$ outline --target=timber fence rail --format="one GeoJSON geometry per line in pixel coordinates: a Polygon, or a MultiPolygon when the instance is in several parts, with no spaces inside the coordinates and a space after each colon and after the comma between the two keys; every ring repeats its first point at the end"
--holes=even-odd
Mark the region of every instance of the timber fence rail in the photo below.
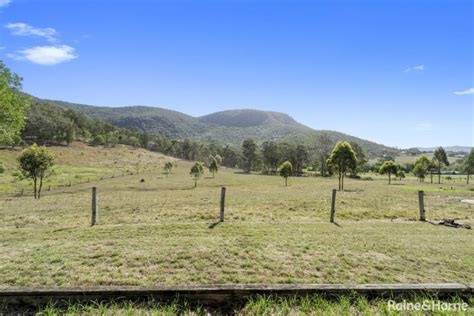
{"type": "Polygon", "coordinates": [[[49,302],[94,301],[121,300],[142,300],[151,299],[159,301],[171,300],[178,298],[210,305],[222,305],[244,301],[252,297],[263,295],[295,296],[318,295],[329,298],[336,298],[342,295],[349,295],[358,294],[370,298],[385,298],[404,297],[408,298],[413,296],[427,295],[434,296],[440,299],[452,297],[471,297],[474,293],[474,284],[465,285],[458,283],[439,283],[435,284],[353,284],[349,285],[339,284],[284,284],[268,285],[254,284],[250,285],[240,284],[189,286],[108,286],[86,287],[0,287],[0,302],[10,305],[40,306],[49,302]]]}

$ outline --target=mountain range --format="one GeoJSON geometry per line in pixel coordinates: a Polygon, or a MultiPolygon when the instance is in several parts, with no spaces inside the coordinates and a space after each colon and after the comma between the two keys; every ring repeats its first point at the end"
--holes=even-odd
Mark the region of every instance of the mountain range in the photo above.
{"type": "Polygon", "coordinates": [[[83,113],[90,117],[104,120],[121,127],[157,135],[162,135],[172,139],[192,139],[236,146],[240,146],[245,139],[252,138],[258,143],[265,141],[293,141],[311,146],[315,145],[318,137],[325,132],[334,142],[342,140],[357,142],[370,156],[380,156],[385,154],[394,155],[398,153],[398,149],[386,146],[335,131],[321,130],[315,130],[298,122],[287,114],[283,113],[250,109],[228,110],[197,117],[192,116],[179,112],[162,108],[145,106],[105,107],[80,104],[54,100],[43,100],[51,103],[83,113]]]}

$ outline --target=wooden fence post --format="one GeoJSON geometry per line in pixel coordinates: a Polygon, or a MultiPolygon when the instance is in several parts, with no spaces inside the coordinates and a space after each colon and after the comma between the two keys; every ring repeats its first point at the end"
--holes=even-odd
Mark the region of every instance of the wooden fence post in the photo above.
{"type": "Polygon", "coordinates": [[[337,190],[335,189],[333,189],[332,194],[332,201],[331,205],[330,222],[333,223],[334,223],[335,207],[336,198],[336,194],[337,190]]]}
{"type": "Polygon", "coordinates": [[[98,213],[98,198],[97,189],[98,188],[94,187],[92,189],[92,215],[91,226],[93,226],[97,223],[98,213]]]}
{"type": "Polygon", "coordinates": [[[419,206],[420,217],[419,220],[422,221],[426,221],[425,215],[424,200],[424,191],[420,190],[419,192],[418,190],[419,206]]]}
{"type": "Polygon", "coordinates": [[[221,189],[221,193],[220,210],[220,222],[224,222],[224,217],[225,203],[225,199],[226,187],[222,187],[221,189]]]}

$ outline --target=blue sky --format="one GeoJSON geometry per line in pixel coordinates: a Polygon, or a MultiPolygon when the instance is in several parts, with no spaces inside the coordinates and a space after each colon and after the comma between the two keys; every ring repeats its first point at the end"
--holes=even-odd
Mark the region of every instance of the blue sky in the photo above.
{"type": "Polygon", "coordinates": [[[139,1],[72,0],[58,1],[0,0],[0,59],[24,78],[24,90],[39,97],[106,106],[147,105],[168,108],[196,116],[227,109],[248,108],[286,112],[299,121],[313,128],[335,130],[388,145],[401,147],[449,145],[474,146],[473,1],[448,0],[326,1],[139,1]]]}

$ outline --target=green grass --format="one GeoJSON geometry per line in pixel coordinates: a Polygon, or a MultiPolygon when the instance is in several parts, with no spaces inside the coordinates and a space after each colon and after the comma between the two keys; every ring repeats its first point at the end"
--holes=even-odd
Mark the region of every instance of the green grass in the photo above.
{"type": "Polygon", "coordinates": [[[470,187],[464,186],[458,187],[454,185],[450,185],[449,183],[443,183],[445,184],[435,185],[426,185],[422,184],[412,185],[404,185],[400,187],[400,189],[414,191],[422,190],[426,192],[446,192],[451,194],[459,192],[474,192],[474,187],[470,187]]]}
{"type": "MultiPolygon", "coordinates": [[[[160,169],[167,157],[149,154],[140,174],[108,178],[45,191],[42,200],[35,200],[30,196],[0,198],[0,285],[58,285],[62,286],[242,283],[387,283],[474,282],[474,238],[471,230],[450,228],[416,221],[418,217],[417,189],[425,189],[428,219],[457,218],[462,222],[474,225],[471,205],[460,203],[461,199],[474,198],[474,192],[465,183],[457,183],[454,190],[441,190],[439,185],[421,184],[412,179],[387,184],[387,179],[375,176],[373,181],[346,179],[346,191],[337,193],[336,225],[328,223],[331,193],[338,180],[333,178],[306,177],[290,178],[286,188],[282,177],[243,174],[232,169],[221,168],[213,179],[206,173],[195,188],[189,173],[192,162],[179,161],[178,166],[167,178],[160,169]],[[97,186],[99,193],[99,225],[90,228],[91,186],[97,186]],[[220,188],[224,184],[227,188],[225,222],[218,225],[220,188]]],[[[69,174],[75,177],[87,168],[112,168],[116,160],[122,169],[134,164],[135,151],[91,148],[102,160],[79,159],[75,166],[73,156],[77,148],[62,148],[62,164],[79,168],[69,174]]]]}
{"type": "MultiPolygon", "coordinates": [[[[33,311],[41,315],[179,315],[262,315],[421,315],[421,312],[401,312],[394,310],[388,299],[377,299],[369,300],[362,296],[357,295],[341,296],[337,298],[329,299],[317,295],[299,296],[288,297],[274,296],[259,296],[251,298],[242,304],[234,304],[229,306],[211,307],[176,299],[168,302],[161,302],[150,300],[141,302],[124,300],[118,301],[100,302],[96,301],[87,303],[71,302],[64,304],[50,303],[33,311]]],[[[435,315],[468,315],[473,313],[473,299],[466,300],[457,297],[441,302],[446,303],[466,303],[470,306],[465,310],[446,312],[434,309],[430,314],[435,315]]],[[[406,302],[432,304],[438,301],[437,297],[425,296],[418,296],[406,300],[406,302]]],[[[398,303],[403,302],[404,299],[392,299],[398,303]]]]}
{"type": "MultiPolygon", "coordinates": [[[[57,146],[47,148],[55,155],[55,165],[53,168],[51,176],[44,180],[43,190],[54,189],[80,184],[86,182],[102,180],[107,178],[124,176],[132,173],[143,172],[155,168],[159,168],[165,160],[175,160],[159,154],[140,149],[132,149],[128,147],[119,145],[113,148],[92,147],[82,143],[76,142],[69,147],[57,146]]],[[[19,150],[4,149],[0,151],[0,160],[6,168],[6,171],[0,175],[0,196],[6,196],[19,195],[20,192],[30,189],[32,185],[32,179],[22,179],[16,159],[21,151],[19,150]]]]}

